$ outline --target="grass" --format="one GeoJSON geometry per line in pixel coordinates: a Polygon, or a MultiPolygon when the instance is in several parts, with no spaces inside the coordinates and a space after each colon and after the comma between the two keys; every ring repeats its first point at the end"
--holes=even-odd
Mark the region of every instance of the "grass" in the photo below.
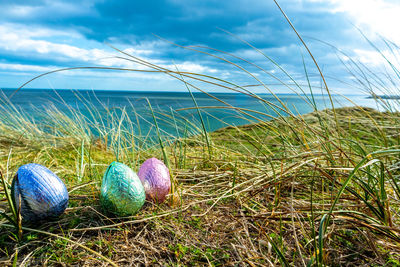
{"type": "MultiPolygon", "coordinates": [[[[168,202],[159,206],[149,203],[133,218],[107,218],[98,204],[98,195],[102,174],[116,155],[98,139],[83,149],[80,139],[62,138],[56,146],[51,139],[43,140],[40,146],[31,144],[37,140],[21,139],[14,143],[9,168],[12,174],[21,164],[32,162],[44,164],[57,173],[68,185],[71,202],[65,214],[57,221],[45,222],[36,230],[31,227],[23,228],[23,238],[18,240],[13,229],[2,227],[1,235],[3,263],[11,263],[14,259],[31,264],[91,264],[105,260],[90,252],[93,250],[120,265],[139,262],[169,264],[209,264],[213,265],[241,263],[256,264],[299,264],[313,262],[317,264],[372,263],[381,264],[398,261],[399,250],[398,207],[398,152],[379,156],[381,167],[377,162],[354,170],[357,163],[363,165],[375,157],[374,152],[384,149],[399,149],[398,127],[394,127],[392,123],[400,114],[357,108],[336,109],[342,143],[339,151],[335,132],[331,136],[332,146],[337,148],[332,155],[327,155],[324,145],[320,120],[330,129],[336,130],[333,112],[326,110],[290,118],[281,118],[240,127],[228,127],[209,134],[213,143],[213,161],[202,155],[207,146],[202,136],[182,137],[179,141],[164,147],[170,158],[177,185],[175,196],[180,201],[168,202]],[[171,155],[182,153],[185,148],[186,168],[177,168],[180,159],[171,155]],[[325,214],[332,214],[329,221],[325,214]],[[324,217],[326,230],[321,222],[324,217]],[[76,242],[82,245],[80,250],[76,242]],[[333,205],[336,196],[337,204],[333,205]]],[[[3,150],[1,162],[7,162],[10,141],[4,136],[1,141],[3,150]]],[[[137,160],[141,162],[156,151],[161,156],[161,150],[155,148],[141,150],[137,160]]]]}
{"type": "MultiPolygon", "coordinates": [[[[5,265],[19,264],[36,265],[154,264],[167,265],[298,265],[302,266],[347,265],[400,265],[400,166],[400,134],[398,100],[375,99],[382,111],[359,107],[318,110],[315,102],[308,69],[304,66],[307,83],[304,87],[297,83],[292,87],[286,84],[315,111],[309,114],[297,115],[279,99],[273,103],[254,95],[247,87],[216,77],[164,68],[123,53],[119,58],[139,63],[153,72],[159,72],[181,81],[188,91],[196,90],[205,91],[208,86],[215,86],[248,95],[259,100],[265,111],[236,108],[210,94],[209,95],[238,116],[249,121],[249,125],[239,126],[228,125],[224,128],[210,133],[206,132],[207,107],[200,107],[191,93],[200,124],[182,116],[177,110],[165,111],[155,109],[149,104],[149,113],[153,119],[149,133],[140,124],[140,113],[129,117],[126,109],[112,110],[104,106],[105,113],[100,112],[92,102],[77,94],[90,113],[70,108],[67,115],[53,106],[41,111],[44,123],[38,123],[30,116],[12,105],[12,98],[0,104],[0,165],[3,175],[0,198],[1,212],[6,216],[0,223],[0,264],[5,265]],[[109,217],[99,205],[99,191],[102,176],[108,165],[116,159],[129,165],[136,171],[144,160],[154,156],[165,160],[171,171],[174,187],[169,200],[162,204],[146,203],[137,215],[123,218],[109,217]],[[67,184],[71,202],[65,213],[58,220],[42,222],[38,225],[20,225],[18,208],[8,204],[7,190],[18,167],[29,162],[41,163],[53,171],[67,184]],[[177,134],[172,136],[163,131],[161,122],[172,125],[177,134]],[[302,94],[309,89],[311,96],[302,94]]],[[[387,95],[400,94],[388,85],[398,84],[397,66],[389,62],[386,75],[378,76],[367,66],[353,60],[342,61],[363,90],[371,94],[378,88],[387,95]]],[[[255,64],[229,54],[203,47],[203,54],[217,58],[255,79],[257,85],[269,89],[251,70],[255,68],[267,72],[255,64]]],[[[292,77],[282,69],[283,75],[293,81],[292,77]]],[[[391,43],[385,41],[385,45],[395,49],[391,43]]],[[[192,50],[201,48],[183,47],[192,50]]]]}

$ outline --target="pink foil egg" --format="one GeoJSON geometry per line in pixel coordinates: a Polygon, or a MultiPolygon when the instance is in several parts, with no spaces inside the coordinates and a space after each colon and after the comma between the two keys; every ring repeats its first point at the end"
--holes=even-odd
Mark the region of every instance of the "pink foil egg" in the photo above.
{"type": "Polygon", "coordinates": [[[141,166],[139,170],[138,175],[144,187],[146,195],[146,199],[155,201],[159,203],[163,202],[169,192],[171,187],[171,183],[169,171],[165,164],[161,161],[156,158],[150,158],[145,161],[141,166]]]}

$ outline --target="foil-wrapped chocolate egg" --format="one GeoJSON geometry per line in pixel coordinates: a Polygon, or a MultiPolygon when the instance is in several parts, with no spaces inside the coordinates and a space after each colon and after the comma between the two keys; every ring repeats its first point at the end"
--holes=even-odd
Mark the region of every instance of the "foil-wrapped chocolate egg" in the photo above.
{"type": "Polygon", "coordinates": [[[163,162],[155,158],[150,158],[145,161],[141,166],[139,170],[138,175],[144,187],[146,194],[146,198],[160,203],[164,201],[170,190],[171,186],[170,174],[168,169],[163,162]]]}
{"type": "Polygon", "coordinates": [[[60,178],[47,168],[39,164],[31,163],[20,167],[13,179],[11,190],[11,192],[14,204],[17,210],[20,206],[21,215],[24,221],[36,221],[46,219],[46,218],[57,217],[63,213],[68,205],[69,198],[67,188],[60,178]]]}
{"type": "Polygon", "coordinates": [[[103,177],[101,188],[100,200],[103,208],[109,212],[122,216],[127,216],[135,214],[143,205],[145,201],[145,192],[143,186],[136,173],[130,168],[124,164],[118,162],[114,162],[110,164],[103,177]]]}

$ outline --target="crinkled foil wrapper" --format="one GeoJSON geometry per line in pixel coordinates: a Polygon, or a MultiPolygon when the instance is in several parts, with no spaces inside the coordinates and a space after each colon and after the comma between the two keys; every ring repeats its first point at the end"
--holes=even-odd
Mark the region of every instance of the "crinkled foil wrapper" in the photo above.
{"type": "Polygon", "coordinates": [[[53,217],[57,217],[63,213],[67,207],[69,198],[67,188],[60,178],[47,168],[39,164],[31,163],[20,167],[14,177],[12,184],[12,196],[14,204],[17,210],[21,206],[21,214],[24,221],[35,221],[53,217]]]}
{"type": "Polygon", "coordinates": [[[108,212],[123,216],[128,216],[137,213],[143,205],[145,201],[145,192],[143,186],[136,173],[132,171],[132,169],[122,163],[116,162],[112,162],[104,174],[102,182],[100,199],[103,207],[108,212]]]}
{"type": "Polygon", "coordinates": [[[160,203],[164,201],[170,190],[171,186],[170,174],[168,169],[165,164],[161,161],[155,158],[150,158],[145,161],[141,166],[139,170],[138,175],[143,184],[146,193],[146,197],[148,200],[152,200],[160,203]]]}

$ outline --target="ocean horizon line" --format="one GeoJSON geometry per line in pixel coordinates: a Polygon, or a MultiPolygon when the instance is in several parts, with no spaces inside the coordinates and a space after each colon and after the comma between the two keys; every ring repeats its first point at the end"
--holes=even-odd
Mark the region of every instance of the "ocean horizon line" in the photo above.
{"type": "MultiPolygon", "coordinates": [[[[67,91],[90,92],[112,92],[125,93],[129,93],[146,94],[144,93],[153,94],[168,94],[172,93],[177,94],[191,94],[187,91],[181,91],[159,90],[156,91],[154,90],[149,91],[145,90],[131,90],[109,89],[78,89],[56,88],[24,88],[0,87],[0,91],[17,91],[15,90],[24,91],[36,91],[40,90],[45,91],[67,91]]],[[[305,96],[303,95],[310,96],[312,95],[317,96],[328,96],[327,92],[323,94],[319,93],[312,93],[314,94],[309,93],[303,94],[305,93],[289,93],[284,93],[253,93],[256,95],[279,95],[283,96],[288,95],[286,96],[296,95],[305,96]]],[[[206,91],[206,93],[197,91],[192,91],[193,94],[203,95],[207,93],[211,94],[238,95],[245,95],[244,93],[238,92],[223,92],[219,91],[215,92],[210,91],[206,91]]],[[[355,93],[350,94],[348,93],[345,94],[331,93],[332,96],[360,96],[371,97],[367,94],[355,93]]]]}

